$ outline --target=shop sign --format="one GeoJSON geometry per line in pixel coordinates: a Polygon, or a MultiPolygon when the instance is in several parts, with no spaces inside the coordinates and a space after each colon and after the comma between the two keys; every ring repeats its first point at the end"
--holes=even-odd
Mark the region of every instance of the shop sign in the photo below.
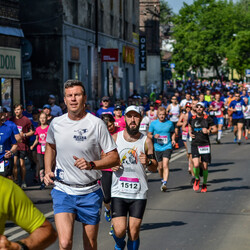
{"type": "Polygon", "coordinates": [[[139,45],[139,69],[140,71],[145,70],[147,70],[147,64],[146,47],[146,37],[144,36],[140,36],[139,45]]]}
{"type": "Polygon", "coordinates": [[[135,49],[131,47],[127,46],[123,46],[123,62],[133,64],[135,64],[135,49]]]}
{"type": "Polygon", "coordinates": [[[101,56],[102,62],[118,62],[119,54],[119,50],[117,49],[108,49],[102,48],[101,51],[101,56]]]}
{"type": "Polygon", "coordinates": [[[21,51],[22,50],[13,48],[5,47],[0,47],[0,77],[13,78],[21,78],[21,51]]]}

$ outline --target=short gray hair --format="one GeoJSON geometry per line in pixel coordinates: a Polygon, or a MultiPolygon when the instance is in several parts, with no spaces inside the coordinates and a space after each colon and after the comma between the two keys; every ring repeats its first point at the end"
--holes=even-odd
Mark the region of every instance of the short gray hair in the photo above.
{"type": "Polygon", "coordinates": [[[83,93],[85,96],[86,94],[85,88],[82,82],[78,80],[74,80],[70,79],[68,80],[64,83],[64,90],[71,87],[78,86],[82,87],[83,93]]]}

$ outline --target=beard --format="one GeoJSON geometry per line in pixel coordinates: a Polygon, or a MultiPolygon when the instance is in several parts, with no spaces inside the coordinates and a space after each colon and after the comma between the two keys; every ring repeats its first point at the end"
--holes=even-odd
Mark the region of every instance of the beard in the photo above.
{"type": "Polygon", "coordinates": [[[128,124],[126,122],[126,129],[129,135],[133,135],[132,136],[137,134],[139,131],[139,125],[134,128],[130,128],[128,124]]]}
{"type": "Polygon", "coordinates": [[[202,116],[203,115],[203,111],[199,112],[195,111],[197,112],[197,115],[202,116]]]}

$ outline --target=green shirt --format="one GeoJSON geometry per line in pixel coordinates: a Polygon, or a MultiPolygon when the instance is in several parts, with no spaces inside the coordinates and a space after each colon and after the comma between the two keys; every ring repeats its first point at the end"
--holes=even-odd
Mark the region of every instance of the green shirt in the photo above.
{"type": "Polygon", "coordinates": [[[19,226],[29,233],[31,233],[41,226],[44,223],[45,219],[44,215],[37,209],[31,201],[26,195],[21,188],[12,181],[4,177],[0,176],[0,235],[4,233],[5,223],[8,220],[12,221],[19,226]]]}

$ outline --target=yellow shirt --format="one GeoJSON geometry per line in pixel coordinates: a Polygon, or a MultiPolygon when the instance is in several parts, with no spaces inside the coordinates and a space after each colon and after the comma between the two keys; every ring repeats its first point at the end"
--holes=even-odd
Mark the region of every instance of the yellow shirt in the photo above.
{"type": "Polygon", "coordinates": [[[4,177],[0,176],[0,235],[4,233],[5,223],[8,220],[12,221],[30,234],[31,233],[38,228],[44,223],[45,219],[44,215],[37,209],[31,201],[26,195],[21,188],[20,188],[12,181],[4,177]]]}

